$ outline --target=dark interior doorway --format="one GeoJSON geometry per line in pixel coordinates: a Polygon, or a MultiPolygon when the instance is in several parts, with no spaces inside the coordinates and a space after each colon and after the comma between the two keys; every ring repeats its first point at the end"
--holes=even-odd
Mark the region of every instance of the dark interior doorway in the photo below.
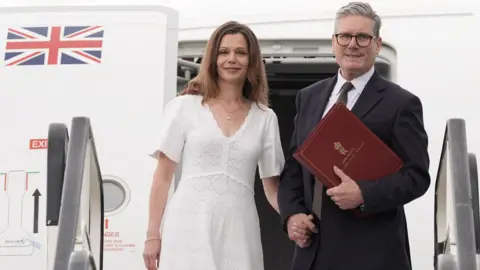
{"type": "MultiPolygon", "coordinates": [[[[282,228],[280,217],[267,201],[262,184],[257,173],[257,178],[255,184],[255,198],[259,215],[263,247],[265,270],[289,270],[291,265],[294,245],[288,238],[282,228]]],[[[276,113],[279,120],[279,124],[282,144],[284,153],[286,153],[293,130],[293,118],[295,115],[295,95],[274,95],[271,95],[272,106],[276,113]]]]}
{"type": "MultiPolygon", "coordinates": [[[[271,107],[277,114],[283,151],[287,154],[294,127],[294,118],[296,113],[295,102],[296,95],[299,90],[322,79],[332,76],[334,73],[326,72],[322,72],[322,69],[318,69],[317,72],[299,73],[299,69],[291,66],[287,69],[280,69],[274,65],[267,65],[267,69],[270,92],[270,97],[271,107]],[[297,71],[293,73],[289,72],[297,71]]],[[[262,183],[257,174],[257,178],[255,184],[255,196],[260,222],[263,248],[264,258],[265,270],[290,270],[293,256],[294,244],[283,230],[280,217],[269,204],[265,196],[262,183]]],[[[305,65],[299,68],[305,69],[305,65]]]]}

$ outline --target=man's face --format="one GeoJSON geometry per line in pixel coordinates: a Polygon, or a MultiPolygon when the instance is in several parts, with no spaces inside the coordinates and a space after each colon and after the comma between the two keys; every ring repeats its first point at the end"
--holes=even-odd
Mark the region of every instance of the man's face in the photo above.
{"type": "Polygon", "coordinates": [[[348,81],[368,71],[374,63],[376,56],[380,50],[382,42],[380,37],[375,37],[373,31],[374,21],[371,19],[363,16],[351,15],[339,19],[337,26],[337,31],[332,39],[332,46],[337,62],[341,69],[343,75],[348,81]]]}

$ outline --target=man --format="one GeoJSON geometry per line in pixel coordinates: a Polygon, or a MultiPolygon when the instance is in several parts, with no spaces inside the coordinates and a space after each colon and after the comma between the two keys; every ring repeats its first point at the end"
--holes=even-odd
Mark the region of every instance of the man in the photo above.
{"type": "Polygon", "coordinates": [[[351,178],[340,170],[332,168],[342,181],[341,185],[327,190],[303,167],[291,155],[287,160],[281,178],[278,200],[284,227],[290,238],[297,242],[292,270],[412,270],[404,205],[422,196],[430,186],[429,165],[429,158],[427,150],[428,139],[423,124],[422,104],[418,97],[397,85],[382,78],[374,69],[374,62],[382,44],[380,36],[381,20],[368,3],[352,2],[338,10],[335,24],[335,30],[332,40],[333,51],[340,69],[336,76],[316,83],[298,92],[296,101],[297,113],[295,120],[295,128],[291,142],[290,155],[301,145],[315,126],[336,102],[342,102],[403,160],[404,166],[399,172],[373,181],[351,178]],[[360,219],[350,209],[356,208],[364,212],[369,216],[360,219]]]}

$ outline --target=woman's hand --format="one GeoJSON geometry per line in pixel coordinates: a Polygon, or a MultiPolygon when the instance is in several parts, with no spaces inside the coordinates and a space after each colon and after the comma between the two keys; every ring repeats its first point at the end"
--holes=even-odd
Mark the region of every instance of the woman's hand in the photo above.
{"type": "Polygon", "coordinates": [[[145,266],[147,270],[156,270],[157,268],[157,261],[159,260],[161,247],[161,242],[160,238],[150,238],[145,241],[144,253],[143,254],[145,266]]]}

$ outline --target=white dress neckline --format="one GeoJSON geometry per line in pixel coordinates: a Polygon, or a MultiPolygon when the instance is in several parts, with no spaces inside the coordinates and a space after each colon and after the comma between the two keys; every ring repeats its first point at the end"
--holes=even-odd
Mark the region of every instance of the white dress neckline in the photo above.
{"type": "Polygon", "coordinates": [[[241,134],[248,124],[251,117],[252,111],[253,111],[254,103],[252,102],[249,109],[247,114],[239,128],[230,136],[225,135],[225,134],[218,124],[218,121],[216,120],[214,115],[209,105],[206,102],[203,107],[209,116],[209,119],[213,121],[215,128],[219,134],[221,136],[225,139],[230,141],[235,139],[237,136],[241,135],[241,134]]]}

